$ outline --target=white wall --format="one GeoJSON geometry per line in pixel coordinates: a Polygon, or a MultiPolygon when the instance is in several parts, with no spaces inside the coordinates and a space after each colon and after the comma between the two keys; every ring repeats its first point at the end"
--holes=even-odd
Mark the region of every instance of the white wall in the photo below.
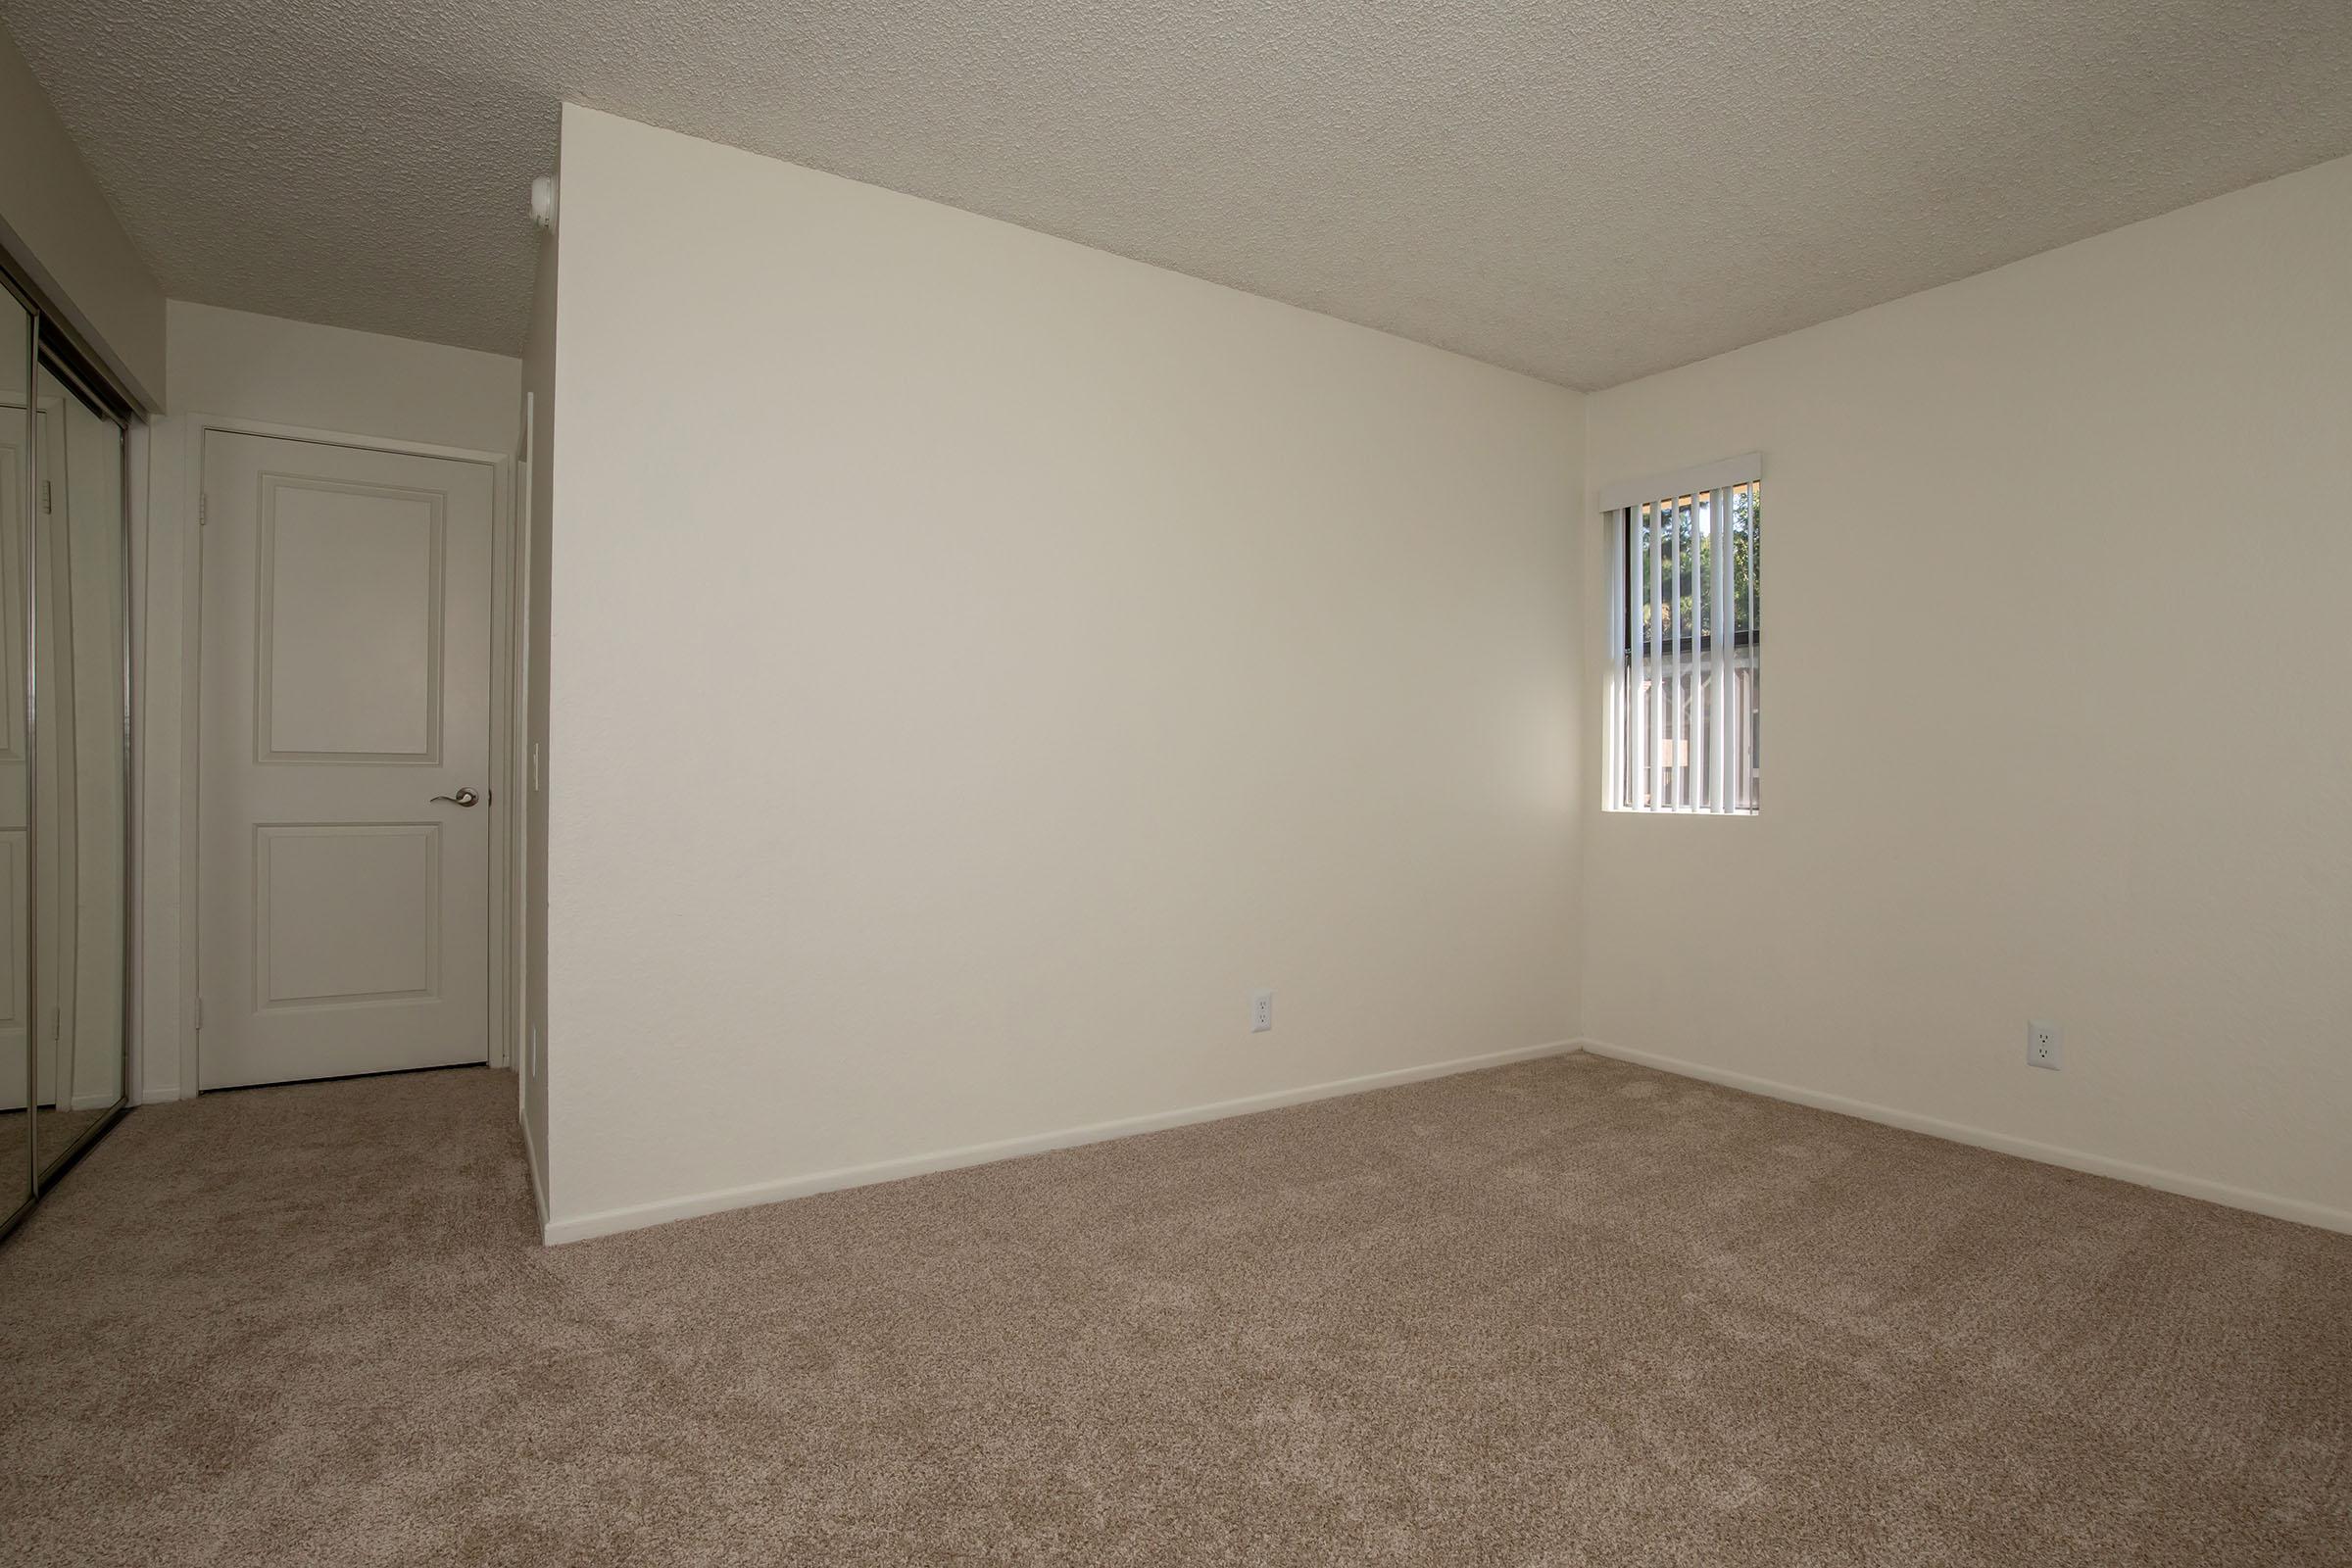
{"type": "Polygon", "coordinates": [[[172,414],[229,416],[392,440],[507,453],[514,451],[519,438],[520,362],[514,358],[172,300],[168,308],[172,414]]]}
{"type": "MultiPolygon", "coordinates": [[[[2352,162],[2344,160],[1588,400],[1587,472],[1592,488],[1755,449],[1766,455],[1764,813],[1752,820],[1653,818],[1587,811],[1587,1028],[1599,1042],[1818,1097],[1838,1097],[1999,1143],[2329,1224],[2352,1221],[2352,714],[2342,609],[2352,559],[2352,162]],[[2066,1032],[2062,1074],[2024,1065],[2026,1020],[2056,1019],[2066,1032]]],[[[1597,702],[1606,665],[1593,605],[1587,696],[1597,702]]],[[[1597,573],[1600,526],[1588,510],[1586,562],[1597,573]]]]}
{"type": "Polygon", "coordinates": [[[82,343],[148,408],[162,407],[167,388],[165,300],[16,46],[5,31],[0,31],[0,242],[28,273],[82,343]]]}
{"type": "MultiPolygon", "coordinates": [[[[550,233],[540,240],[531,325],[523,361],[524,384],[532,399],[532,416],[518,487],[526,544],[522,659],[525,692],[522,707],[524,748],[544,750],[548,736],[550,621],[547,612],[555,514],[556,366],[560,238],[550,233]]],[[[521,1113],[531,1170],[544,1223],[548,1181],[549,1106],[544,1050],[534,1045],[545,1040],[547,1016],[547,797],[526,763],[524,801],[525,871],[521,893],[523,935],[517,965],[522,997],[522,1038],[517,1055],[521,1113]]]]}
{"type": "Polygon", "coordinates": [[[199,430],[207,417],[349,436],[509,454],[518,443],[521,368],[517,359],[172,301],[167,310],[170,414],[154,419],[148,441],[143,575],[144,634],[138,656],[141,842],[141,1044],[134,1081],[143,1100],[165,1100],[194,1093],[191,995],[195,933],[181,900],[193,884],[194,824],[181,786],[194,768],[194,658],[189,638],[196,624],[198,577],[192,487],[201,457],[199,430]]]}
{"type": "Polygon", "coordinates": [[[1578,397],[1470,361],[935,205],[574,108],[564,114],[550,760],[551,1235],[572,1236],[786,1193],[977,1146],[1554,1043],[1574,1034],[1577,606],[1578,397]],[[1259,985],[1279,992],[1275,1031],[1247,1033],[1246,999],[1259,985]]]}

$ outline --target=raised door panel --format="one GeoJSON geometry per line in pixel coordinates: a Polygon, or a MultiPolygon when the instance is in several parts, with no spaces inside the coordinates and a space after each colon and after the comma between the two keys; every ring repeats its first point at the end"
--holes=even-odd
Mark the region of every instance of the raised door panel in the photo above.
{"type": "Polygon", "coordinates": [[[267,762],[343,762],[435,764],[440,760],[443,624],[444,504],[439,494],[273,474],[264,477],[261,493],[257,760],[267,762]]]}
{"type": "Polygon", "coordinates": [[[256,1004],[265,1009],[356,1005],[432,1000],[438,996],[440,828],[432,823],[347,824],[264,824],[256,831],[256,1004]]]}

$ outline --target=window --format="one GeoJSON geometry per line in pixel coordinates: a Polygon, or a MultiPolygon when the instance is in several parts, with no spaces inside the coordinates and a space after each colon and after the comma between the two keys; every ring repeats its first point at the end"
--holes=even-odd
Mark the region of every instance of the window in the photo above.
{"type": "Polygon", "coordinates": [[[1761,462],[1752,455],[1683,474],[1605,491],[1602,499],[1610,540],[1613,665],[1609,693],[1608,804],[1611,809],[1701,813],[1754,813],[1760,803],[1760,618],[1761,462]]]}

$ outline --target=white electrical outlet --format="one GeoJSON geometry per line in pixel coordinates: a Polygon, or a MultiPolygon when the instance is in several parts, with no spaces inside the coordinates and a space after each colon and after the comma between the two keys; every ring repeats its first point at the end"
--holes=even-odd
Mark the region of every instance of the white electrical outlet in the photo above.
{"type": "Polygon", "coordinates": [[[1251,1002],[1251,1032],[1269,1032],[1273,1026],[1273,1013],[1274,994],[1272,990],[1260,990],[1252,993],[1251,1002]]]}
{"type": "Polygon", "coordinates": [[[2061,1031],[2056,1024],[2042,1021],[2029,1022],[2028,1063],[2032,1066],[2052,1070],[2059,1070],[2063,1067],[2061,1031]]]}

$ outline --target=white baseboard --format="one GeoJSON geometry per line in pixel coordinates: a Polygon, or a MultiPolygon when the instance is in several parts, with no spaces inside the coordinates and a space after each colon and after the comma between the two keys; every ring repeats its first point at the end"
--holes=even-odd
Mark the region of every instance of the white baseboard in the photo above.
{"type": "Polygon", "coordinates": [[[541,1160],[526,1110],[518,1094],[516,1109],[526,1155],[526,1165],[536,1205],[537,1215],[542,1234],[543,1245],[550,1240],[547,1234],[549,1227],[549,1206],[541,1176],[541,1160]]]}
{"type": "Polygon", "coordinates": [[[76,1110],[101,1109],[112,1106],[120,1096],[112,1092],[75,1096],[72,1100],[70,1108],[76,1110]]]}
{"type": "Polygon", "coordinates": [[[2103,1156],[1676,1058],[1582,1039],[1575,1044],[1590,1054],[1988,1150],[2337,1232],[2352,1233],[2352,1212],[2103,1156]]]}
{"type": "Polygon", "coordinates": [[[1047,1133],[796,1176],[773,1181],[548,1221],[542,1229],[548,1245],[579,1241],[676,1220],[1053,1151],[1509,1064],[1572,1052],[1577,1043],[1563,1041],[1268,1093],[1175,1110],[1074,1127],[1047,1133]]]}

